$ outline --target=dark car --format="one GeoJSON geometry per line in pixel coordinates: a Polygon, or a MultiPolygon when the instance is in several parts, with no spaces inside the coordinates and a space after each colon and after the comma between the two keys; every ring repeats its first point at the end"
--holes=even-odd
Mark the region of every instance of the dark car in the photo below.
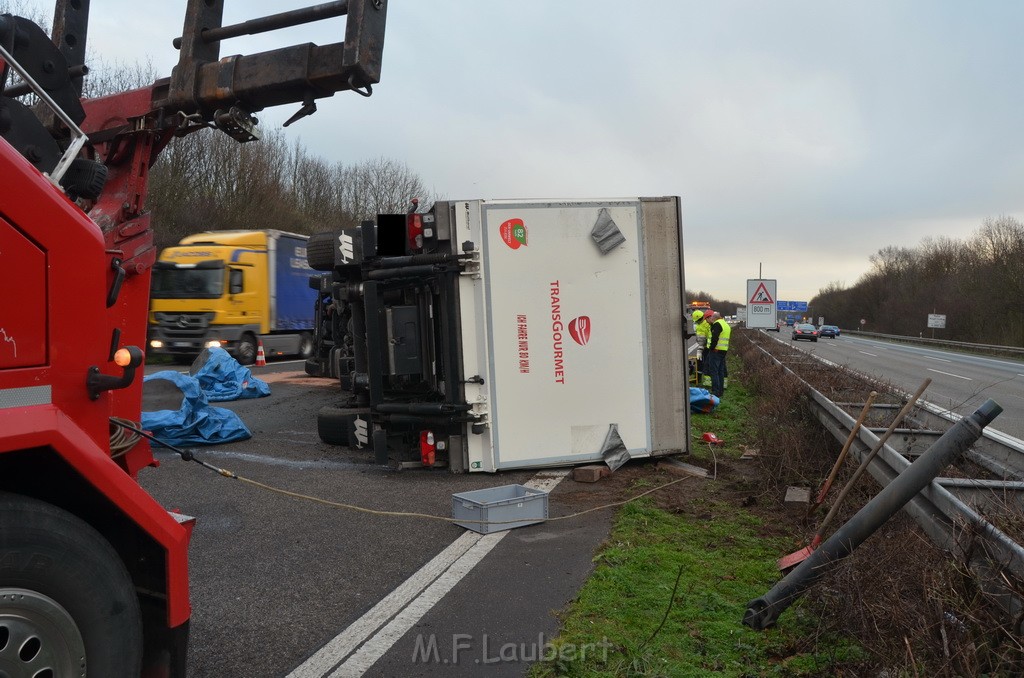
{"type": "Polygon", "coordinates": [[[822,337],[827,337],[834,338],[840,336],[840,330],[837,326],[831,325],[823,325],[818,328],[819,336],[822,337]]]}
{"type": "Polygon", "coordinates": [[[792,336],[792,340],[806,339],[815,342],[818,340],[819,332],[813,325],[804,323],[798,323],[793,326],[792,336]]]}

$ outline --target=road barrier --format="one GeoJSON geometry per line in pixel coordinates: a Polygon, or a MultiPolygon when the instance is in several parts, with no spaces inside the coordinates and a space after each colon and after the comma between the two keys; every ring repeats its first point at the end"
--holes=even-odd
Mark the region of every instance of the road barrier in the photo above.
{"type": "MultiPolygon", "coordinates": [[[[1004,583],[1001,573],[1006,572],[1018,581],[1024,581],[1024,547],[986,519],[983,514],[1009,510],[1022,512],[1024,507],[1024,442],[1000,432],[986,429],[983,436],[965,452],[966,456],[993,474],[997,478],[936,478],[903,507],[930,538],[943,549],[966,558],[970,567],[988,587],[997,592],[995,599],[1015,623],[1020,633],[1024,634],[1024,599],[1004,583]]],[[[913,436],[904,436],[902,451],[897,450],[897,443],[886,443],[867,468],[868,472],[884,488],[912,464],[908,457],[914,457],[962,417],[922,400],[921,407],[906,421],[916,429],[913,436]]],[[[764,347],[756,345],[757,349],[799,381],[808,392],[813,413],[838,442],[843,443],[856,423],[848,408],[858,410],[864,403],[836,403],[825,396],[764,347]]],[[[879,441],[879,436],[868,427],[860,427],[849,454],[859,464],[879,441]]],[[[813,355],[801,353],[801,360],[811,358],[824,364],[834,365],[813,355]]],[[[858,374],[863,380],[874,382],[869,376],[858,374]]],[[[771,337],[782,347],[789,344],[771,337]]]]}
{"type": "Polygon", "coordinates": [[[842,330],[842,334],[854,335],[908,343],[947,347],[979,351],[1004,353],[1024,357],[1024,348],[1008,346],[963,342],[948,340],[877,333],[852,330],[842,330]]]}

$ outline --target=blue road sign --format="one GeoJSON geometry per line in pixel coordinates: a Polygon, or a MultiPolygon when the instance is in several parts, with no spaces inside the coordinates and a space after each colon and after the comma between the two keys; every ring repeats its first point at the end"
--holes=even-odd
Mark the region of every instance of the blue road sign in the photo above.
{"type": "Polygon", "coordinates": [[[808,309],[808,302],[804,301],[789,301],[777,300],[777,311],[801,311],[806,312],[808,309]]]}

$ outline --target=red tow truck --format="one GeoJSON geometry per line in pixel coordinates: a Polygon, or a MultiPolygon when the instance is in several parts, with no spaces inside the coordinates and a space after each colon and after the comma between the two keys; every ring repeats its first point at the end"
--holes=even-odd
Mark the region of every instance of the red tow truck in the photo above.
{"type": "Polygon", "coordinates": [[[137,482],[139,470],[156,464],[147,440],[133,431],[141,417],[142,385],[137,375],[143,363],[151,267],[157,257],[146,199],[149,169],[172,138],[214,126],[243,143],[259,138],[254,113],[273,105],[302,103],[289,123],[316,111],[316,100],[347,89],[368,97],[379,80],[386,12],[386,0],[353,0],[330,2],[225,26],[222,0],[188,0],[182,36],[173,42],[181,54],[171,75],[142,88],[90,100],[82,98],[89,0],[56,0],[52,39],[27,18],[0,15],[0,420],[0,676],[119,678],[131,676],[185,677],[190,610],[187,551],[193,518],[165,511],[137,482]],[[247,55],[219,57],[222,40],[345,15],[344,41],[322,46],[303,44],[247,55]]]}

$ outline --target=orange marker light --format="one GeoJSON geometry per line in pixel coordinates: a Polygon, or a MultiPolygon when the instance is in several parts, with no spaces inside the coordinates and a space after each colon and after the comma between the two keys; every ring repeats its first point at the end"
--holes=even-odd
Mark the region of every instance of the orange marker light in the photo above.
{"type": "Polygon", "coordinates": [[[115,364],[121,367],[128,367],[131,363],[132,357],[130,351],[126,348],[121,348],[114,353],[114,360],[115,364]]]}

